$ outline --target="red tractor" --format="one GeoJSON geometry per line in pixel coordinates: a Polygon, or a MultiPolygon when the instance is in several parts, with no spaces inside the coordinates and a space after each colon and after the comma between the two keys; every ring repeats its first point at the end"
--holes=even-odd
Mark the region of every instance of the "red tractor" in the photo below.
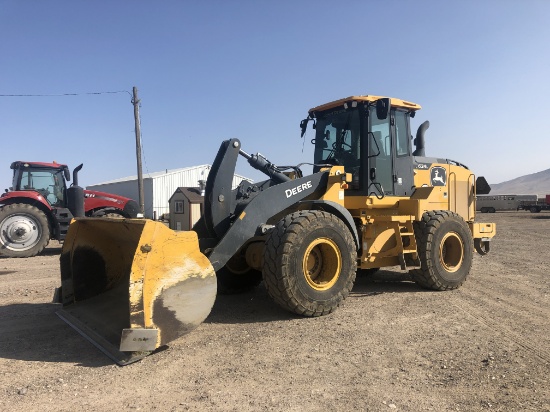
{"type": "Polygon", "coordinates": [[[73,170],[74,183],[68,188],[66,182],[70,181],[70,172],[67,165],[55,163],[48,163],[16,161],[9,166],[14,170],[12,187],[0,196],[0,256],[11,257],[31,257],[41,252],[52,238],[63,242],[72,218],[78,216],[133,218],[137,216],[139,209],[137,202],[131,199],[116,195],[101,192],[84,190],[78,186],[77,175],[83,164],[73,170]]]}

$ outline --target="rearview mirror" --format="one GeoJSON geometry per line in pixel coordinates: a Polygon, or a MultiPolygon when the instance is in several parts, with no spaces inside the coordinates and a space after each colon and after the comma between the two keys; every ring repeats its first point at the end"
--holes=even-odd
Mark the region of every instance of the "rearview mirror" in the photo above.
{"type": "Polygon", "coordinates": [[[308,122],[308,119],[303,119],[300,123],[301,133],[301,137],[303,137],[306,131],[308,122]]]}
{"type": "Polygon", "coordinates": [[[303,137],[304,136],[306,132],[307,126],[310,120],[313,120],[313,129],[316,129],[316,122],[314,118],[310,116],[306,117],[308,118],[302,120],[300,123],[301,133],[301,137],[303,137]]]}
{"type": "Polygon", "coordinates": [[[64,176],[66,181],[70,181],[70,172],[67,166],[66,165],[63,169],[64,176]]]}
{"type": "Polygon", "coordinates": [[[376,101],[376,111],[377,117],[380,121],[381,120],[387,119],[391,106],[390,99],[388,98],[381,98],[376,101]]]}

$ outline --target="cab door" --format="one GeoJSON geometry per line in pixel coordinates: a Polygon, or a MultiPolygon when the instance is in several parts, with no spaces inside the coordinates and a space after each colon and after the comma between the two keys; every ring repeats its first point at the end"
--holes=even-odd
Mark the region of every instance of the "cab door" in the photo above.
{"type": "Polygon", "coordinates": [[[410,114],[404,110],[394,109],[391,112],[391,123],[393,147],[393,162],[394,168],[393,172],[394,194],[397,196],[410,196],[412,192],[412,188],[414,180],[413,175],[413,166],[411,152],[410,114]]]}
{"type": "Polygon", "coordinates": [[[372,105],[369,109],[368,136],[368,156],[369,160],[368,173],[368,195],[372,194],[381,197],[390,195],[394,195],[393,161],[394,161],[392,137],[391,118],[389,114],[386,119],[378,119],[375,108],[372,105]]]}

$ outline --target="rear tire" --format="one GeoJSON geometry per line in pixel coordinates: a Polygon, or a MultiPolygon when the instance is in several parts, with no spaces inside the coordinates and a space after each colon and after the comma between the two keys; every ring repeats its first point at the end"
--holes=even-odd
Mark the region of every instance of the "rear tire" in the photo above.
{"type": "Polygon", "coordinates": [[[102,217],[106,218],[117,219],[123,219],[126,218],[122,215],[118,213],[107,213],[102,216],[102,217]]]}
{"type": "Polygon", "coordinates": [[[421,267],[420,269],[411,270],[410,275],[419,286],[434,290],[448,290],[458,288],[465,280],[471,269],[473,257],[473,239],[469,228],[465,221],[456,213],[448,211],[433,211],[424,213],[421,221],[414,223],[415,235],[421,267]]]}
{"type": "Polygon", "coordinates": [[[267,240],[264,255],[263,277],[269,295],[283,308],[291,312],[305,316],[320,316],[333,312],[348,295],[355,281],[357,266],[356,246],[350,231],[340,219],[327,212],[306,210],[290,214],[277,223],[267,240]]]}
{"type": "Polygon", "coordinates": [[[48,243],[50,238],[50,230],[48,220],[46,216],[42,211],[35,207],[27,204],[11,204],[0,208],[0,255],[15,258],[31,257],[41,253],[48,243]]]}

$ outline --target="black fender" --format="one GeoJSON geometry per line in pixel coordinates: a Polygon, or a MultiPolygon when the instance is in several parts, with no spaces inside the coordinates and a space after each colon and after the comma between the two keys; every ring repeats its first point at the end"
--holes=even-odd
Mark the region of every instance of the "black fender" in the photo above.
{"type": "Polygon", "coordinates": [[[348,210],[339,204],[335,202],[326,200],[306,200],[299,203],[300,206],[306,206],[306,209],[317,210],[325,211],[334,215],[340,218],[346,225],[350,230],[353,235],[356,245],[357,252],[359,251],[361,246],[360,240],[358,234],[357,229],[352,216],[348,210]]]}

